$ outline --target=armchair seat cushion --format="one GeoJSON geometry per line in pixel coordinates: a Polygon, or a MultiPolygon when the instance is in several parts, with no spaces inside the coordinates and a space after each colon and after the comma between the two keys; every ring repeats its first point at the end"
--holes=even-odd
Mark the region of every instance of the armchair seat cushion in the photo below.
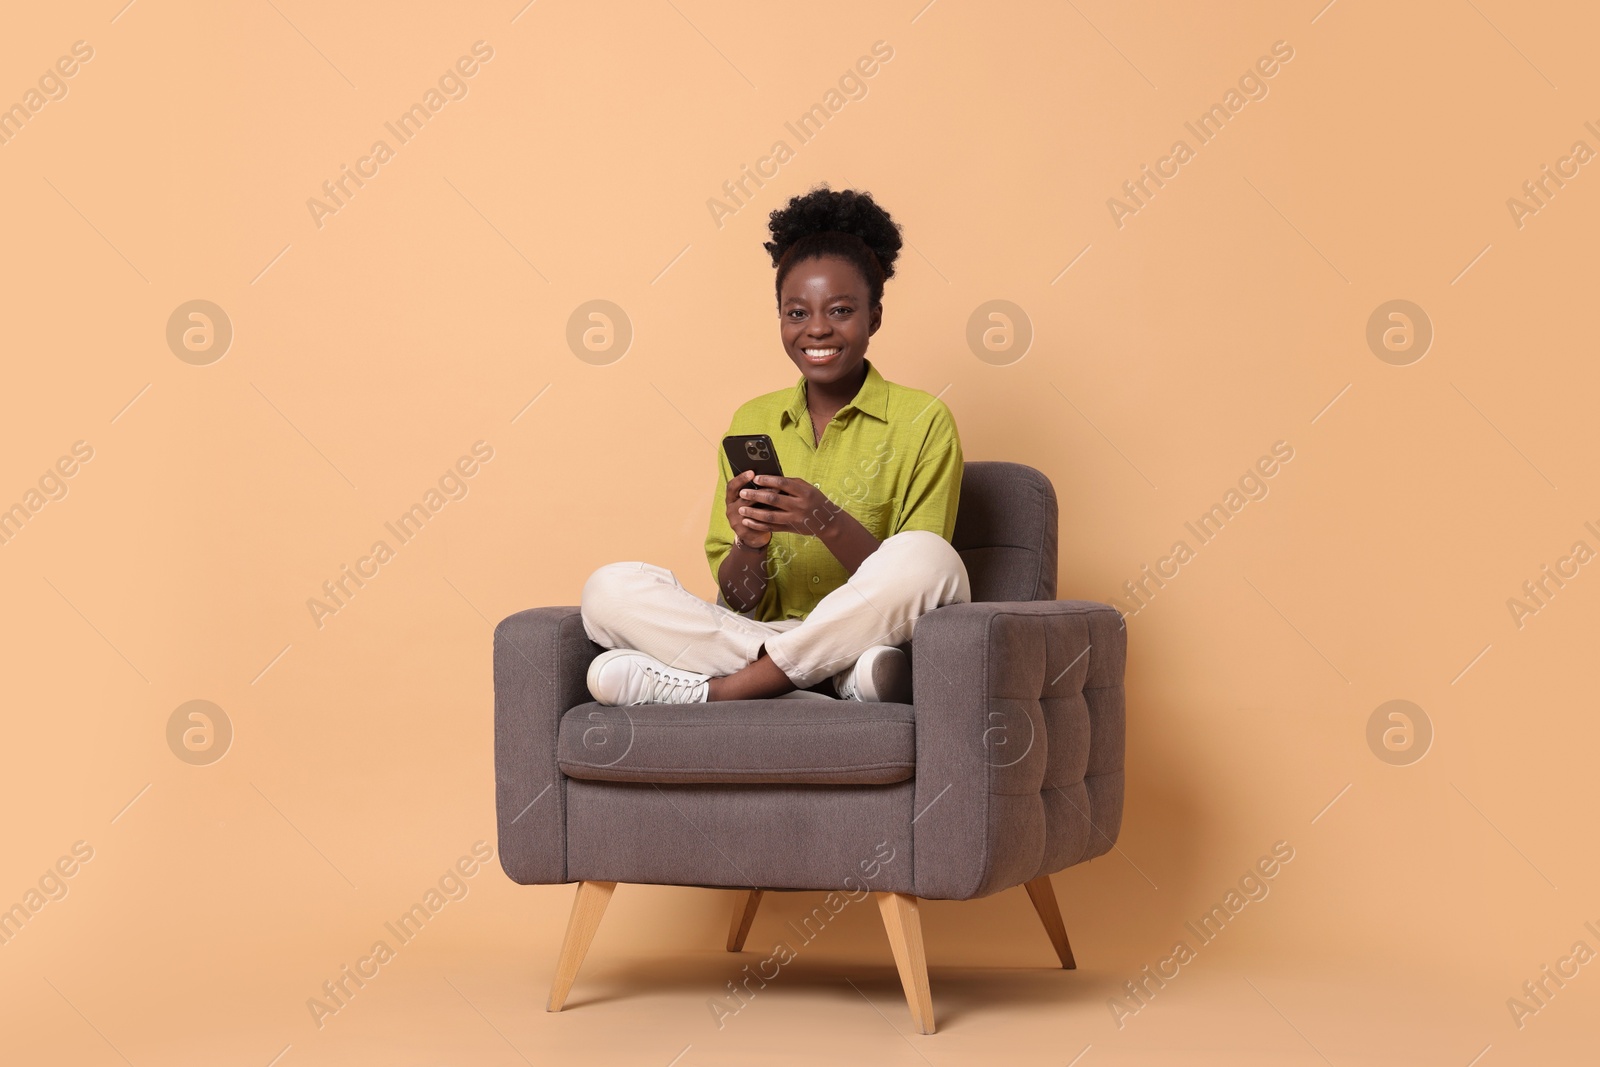
{"type": "Polygon", "coordinates": [[[764,699],[683,705],[664,704],[611,707],[594,703],[580,704],[562,715],[557,743],[557,766],[565,776],[582,780],[651,783],[791,783],[829,785],[882,785],[912,779],[916,761],[913,709],[910,705],[836,700],[764,699]]]}

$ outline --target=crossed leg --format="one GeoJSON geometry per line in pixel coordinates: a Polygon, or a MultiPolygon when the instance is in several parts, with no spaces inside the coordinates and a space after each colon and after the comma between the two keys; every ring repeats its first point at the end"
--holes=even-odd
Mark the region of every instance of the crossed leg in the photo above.
{"type": "Polygon", "coordinates": [[[690,594],[668,569],[641,562],[611,563],[593,572],[582,593],[582,619],[589,638],[604,647],[636,649],[672,666],[710,676],[708,700],[769,698],[798,687],[810,687],[847,668],[870,646],[902,644],[911,638],[917,617],[942,605],[970,601],[968,577],[958,554],[940,535],[925,531],[909,531],[887,538],[844,584],[824,597],[806,619],[768,623],[756,621],[690,594]]]}

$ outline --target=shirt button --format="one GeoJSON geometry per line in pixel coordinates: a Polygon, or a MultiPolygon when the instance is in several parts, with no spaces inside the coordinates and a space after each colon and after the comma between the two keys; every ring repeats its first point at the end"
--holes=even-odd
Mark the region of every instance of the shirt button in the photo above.
{"type": "Polygon", "coordinates": [[[820,576],[812,576],[811,581],[813,585],[820,584],[820,576]]]}

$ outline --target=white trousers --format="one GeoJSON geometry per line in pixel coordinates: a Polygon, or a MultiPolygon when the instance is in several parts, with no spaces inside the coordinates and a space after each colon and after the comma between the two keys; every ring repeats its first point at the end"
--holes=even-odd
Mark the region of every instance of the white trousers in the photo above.
{"type": "Polygon", "coordinates": [[[917,617],[945,604],[970,602],[969,578],[957,551],[939,535],[925,531],[907,531],[887,538],[844,584],[825,596],[805,619],[760,623],[685,590],[670,570],[640,561],[603,565],[588,578],[581,595],[582,622],[590,639],[608,649],[636,649],[672,666],[715,677],[730,675],[757,659],[763,648],[772,661],[799,688],[808,688],[853,665],[863,652],[875,645],[901,645],[911,638],[917,617]]]}

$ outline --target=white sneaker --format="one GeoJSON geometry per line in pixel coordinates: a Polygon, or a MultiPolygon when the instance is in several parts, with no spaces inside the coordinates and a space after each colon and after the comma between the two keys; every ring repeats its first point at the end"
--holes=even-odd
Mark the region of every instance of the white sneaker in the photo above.
{"type": "Polygon", "coordinates": [[[587,671],[587,687],[596,701],[610,706],[666,703],[678,704],[706,702],[709,676],[671,667],[640,651],[625,649],[605,651],[593,660],[587,671]]]}
{"type": "Polygon", "coordinates": [[[868,648],[850,669],[841,672],[832,679],[841,699],[873,702],[911,703],[912,694],[911,673],[908,659],[901,649],[882,645],[868,648]]]}

